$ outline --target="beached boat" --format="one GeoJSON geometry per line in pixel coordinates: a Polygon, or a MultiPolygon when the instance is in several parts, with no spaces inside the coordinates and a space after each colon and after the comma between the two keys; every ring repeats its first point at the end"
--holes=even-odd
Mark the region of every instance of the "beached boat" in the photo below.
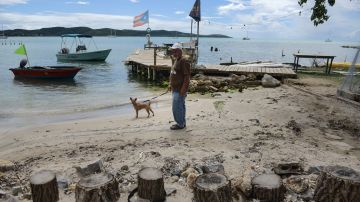
{"type": "MultiPolygon", "coordinates": [[[[342,69],[346,70],[350,68],[349,67],[353,64],[349,62],[333,62],[332,64],[332,68],[337,69],[342,69]]],[[[356,69],[360,70],[360,64],[356,64],[355,67],[356,69]]]]}
{"type": "Polygon", "coordinates": [[[327,42],[331,42],[333,41],[329,38],[328,38],[324,41],[327,42]]]}
{"type": "Polygon", "coordinates": [[[243,37],[242,40],[250,40],[250,38],[248,36],[248,30],[247,33],[246,37],[243,37]]]}
{"type": "Polygon", "coordinates": [[[88,39],[92,41],[95,47],[96,47],[95,41],[93,40],[91,35],[77,34],[66,34],[61,36],[62,40],[61,47],[60,51],[56,54],[57,60],[62,61],[104,61],[108,56],[111,50],[111,49],[96,50],[90,51],[88,49],[83,40],[88,39]],[[68,38],[74,39],[69,43],[70,45],[70,49],[67,45],[67,39],[70,39],[68,38]],[[73,45],[75,45],[74,48],[73,47],[72,49],[73,45]]]}
{"type": "Polygon", "coordinates": [[[43,79],[72,79],[81,69],[81,68],[74,66],[33,66],[29,67],[21,67],[8,69],[12,71],[16,79],[17,78],[22,78],[43,79]]]}

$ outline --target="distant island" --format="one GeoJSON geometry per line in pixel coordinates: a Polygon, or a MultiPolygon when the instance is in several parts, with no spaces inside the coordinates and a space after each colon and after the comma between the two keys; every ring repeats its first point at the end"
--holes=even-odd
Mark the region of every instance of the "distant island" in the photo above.
{"type": "MultiPolygon", "coordinates": [[[[60,27],[49,27],[51,28],[46,28],[31,30],[19,29],[9,30],[5,30],[5,35],[8,36],[60,36],[64,34],[70,34],[74,33],[79,34],[86,34],[94,36],[115,36],[115,32],[117,37],[126,36],[139,36],[144,37],[148,33],[145,31],[122,29],[124,30],[109,29],[111,28],[94,29],[87,27],[74,27],[70,28],[60,27]]],[[[157,30],[151,30],[151,37],[190,37],[190,33],[185,33],[177,31],[157,30]]],[[[217,38],[232,38],[226,35],[216,34],[212,34],[210,35],[200,35],[200,37],[217,38]]],[[[197,35],[193,33],[193,37],[197,35]]]]}

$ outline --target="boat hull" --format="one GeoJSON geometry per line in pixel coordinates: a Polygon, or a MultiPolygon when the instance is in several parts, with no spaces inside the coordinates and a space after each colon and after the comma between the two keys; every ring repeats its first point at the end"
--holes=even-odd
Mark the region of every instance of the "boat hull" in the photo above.
{"type": "MultiPolygon", "coordinates": [[[[333,62],[332,64],[332,68],[335,69],[343,69],[347,70],[351,67],[352,63],[348,62],[333,62]]],[[[356,64],[355,67],[356,69],[360,69],[360,64],[356,64]]]]}
{"type": "Polygon", "coordinates": [[[73,79],[77,73],[82,69],[78,67],[68,66],[45,66],[47,67],[33,66],[35,67],[25,68],[13,68],[9,69],[14,73],[15,78],[24,78],[43,79],[73,79]]]}
{"type": "Polygon", "coordinates": [[[56,54],[57,60],[60,61],[104,61],[108,56],[111,50],[112,49],[108,49],[104,50],[95,51],[87,52],[69,53],[60,53],[56,54]]]}

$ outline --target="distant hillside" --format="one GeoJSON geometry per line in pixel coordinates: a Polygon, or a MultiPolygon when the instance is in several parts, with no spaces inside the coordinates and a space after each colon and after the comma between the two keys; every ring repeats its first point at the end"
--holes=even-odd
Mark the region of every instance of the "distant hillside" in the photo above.
{"type": "MultiPolygon", "coordinates": [[[[146,31],[130,30],[116,30],[108,28],[97,29],[93,29],[86,27],[74,27],[70,28],[60,27],[52,27],[50,28],[45,28],[33,30],[18,29],[10,30],[5,30],[5,35],[8,36],[60,36],[64,34],[86,34],[94,36],[109,36],[112,32],[112,34],[116,33],[116,36],[144,36],[148,33],[146,31]]],[[[190,33],[185,33],[176,31],[156,30],[151,30],[151,37],[190,37],[190,33]]],[[[232,38],[226,35],[216,34],[210,35],[200,35],[200,37],[225,38],[232,38]]]]}

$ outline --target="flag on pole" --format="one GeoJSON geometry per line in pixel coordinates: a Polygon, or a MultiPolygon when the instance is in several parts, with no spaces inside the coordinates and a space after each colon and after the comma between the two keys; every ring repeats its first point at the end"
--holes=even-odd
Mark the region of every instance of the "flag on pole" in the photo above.
{"type": "Polygon", "coordinates": [[[201,21],[201,17],[200,4],[200,0],[196,0],[191,11],[189,15],[191,17],[197,22],[201,21]]]}
{"type": "Polygon", "coordinates": [[[133,26],[134,27],[142,26],[143,25],[147,23],[149,23],[149,12],[147,11],[139,15],[134,17],[133,26]]]}
{"type": "Polygon", "coordinates": [[[27,55],[26,49],[24,44],[22,44],[19,48],[15,50],[15,53],[21,55],[27,55]]]}

